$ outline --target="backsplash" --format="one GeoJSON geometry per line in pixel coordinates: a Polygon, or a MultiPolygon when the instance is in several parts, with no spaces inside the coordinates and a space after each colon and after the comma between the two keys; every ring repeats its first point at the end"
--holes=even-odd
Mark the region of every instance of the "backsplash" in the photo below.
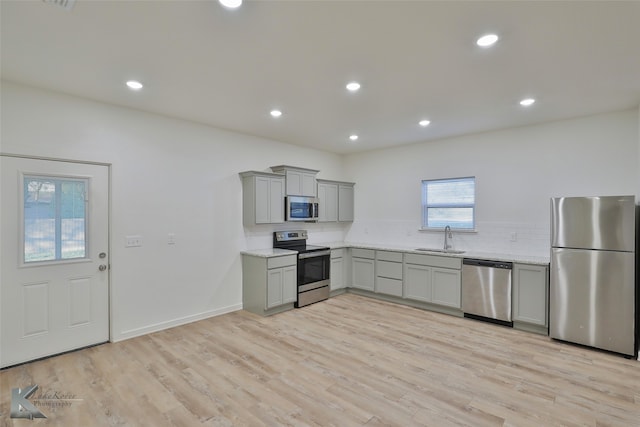
{"type": "Polygon", "coordinates": [[[324,223],[303,223],[288,223],[273,225],[269,225],[250,227],[245,227],[244,231],[246,247],[242,249],[250,250],[271,248],[273,244],[273,232],[287,230],[307,230],[309,235],[308,242],[314,244],[325,242],[340,242],[345,240],[345,229],[352,224],[324,223]]]}
{"type": "MultiPolygon", "coordinates": [[[[444,233],[440,231],[420,231],[413,221],[357,221],[352,224],[322,223],[298,223],[273,226],[258,226],[244,229],[246,250],[272,248],[273,231],[305,229],[309,234],[309,243],[316,244],[342,241],[356,243],[386,244],[411,248],[425,247],[434,248],[442,248],[444,240],[444,233]]],[[[550,252],[550,224],[478,222],[476,232],[453,232],[453,237],[450,241],[454,249],[466,251],[548,257],[550,252]]]]}
{"type": "MultiPolygon", "coordinates": [[[[529,223],[479,222],[476,225],[476,232],[459,232],[453,231],[453,237],[450,242],[454,249],[467,251],[538,256],[549,256],[550,250],[550,223],[533,224],[529,223]]],[[[356,221],[347,234],[344,240],[348,242],[385,244],[419,248],[417,247],[442,248],[444,241],[444,233],[440,231],[420,231],[415,223],[411,221],[356,221]]]]}

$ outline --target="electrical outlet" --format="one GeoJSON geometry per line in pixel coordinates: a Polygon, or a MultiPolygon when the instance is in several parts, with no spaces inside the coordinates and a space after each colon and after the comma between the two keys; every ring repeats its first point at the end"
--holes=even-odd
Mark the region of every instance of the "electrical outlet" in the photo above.
{"type": "Polygon", "coordinates": [[[510,235],[510,241],[512,242],[516,242],[517,240],[517,233],[515,232],[511,232],[510,235]]]}
{"type": "Polygon", "coordinates": [[[170,245],[174,245],[176,242],[176,237],[174,233],[170,233],[168,234],[167,243],[170,245]]]}
{"type": "Polygon", "coordinates": [[[138,235],[131,235],[125,237],[125,247],[138,247],[142,246],[142,236],[138,235]]]}

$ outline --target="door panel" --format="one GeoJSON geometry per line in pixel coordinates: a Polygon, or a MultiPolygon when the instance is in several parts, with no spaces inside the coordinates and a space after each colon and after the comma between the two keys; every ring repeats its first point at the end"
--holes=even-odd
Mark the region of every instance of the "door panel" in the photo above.
{"type": "Polygon", "coordinates": [[[0,228],[2,234],[0,284],[0,368],[106,341],[109,337],[108,285],[109,280],[108,233],[108,200],[109,166],[13,157],[0,155],[2,214],[0,228]],[[51,187],[33,191],[36,184],[51,187]],[[106,253],[104,259],[98,256],[102,252],[106,253]],[[100,271],[101,264],[105,266],[104,271],[100,271]]]}
{"type": "Polygon", "coordinates": [[[549,331],[550,337],[625,354],[634,354],[634,326],[635,280],[634,272],[635,254],[627,252],[619,252],[552,248],[551,258],[549,331]]]}

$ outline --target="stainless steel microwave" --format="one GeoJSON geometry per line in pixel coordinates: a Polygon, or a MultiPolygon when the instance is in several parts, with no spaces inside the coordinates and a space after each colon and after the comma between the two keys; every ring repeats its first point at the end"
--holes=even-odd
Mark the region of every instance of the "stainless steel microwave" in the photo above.
{"type": "Polygon", "coordinates": [[[318,211],[319,202],[318,198],[298,196],[287,196],[285,199],[285,203],[286,221],[299,221],[314,222],[318,220],[318,211]]]}

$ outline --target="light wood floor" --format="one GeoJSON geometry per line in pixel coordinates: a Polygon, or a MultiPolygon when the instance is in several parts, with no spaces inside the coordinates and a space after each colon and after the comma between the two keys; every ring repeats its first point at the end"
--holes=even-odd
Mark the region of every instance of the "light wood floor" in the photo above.
{"type": "Polygon", "coordinates": [[[4,426],[46,425],[51,426],[283,426],[538,426],[640,426],[640,362],[555,341],[543,337],[494,325],[443,315],[347,294],[314,305],[265,318],[241,311],[118,343],[107,344],[0,371],[0,423],[4,426]],[[49,419],[29,421],[9,419],[10,388],[39,384],[40,390],[73,394],[82,401],[73,401],[69,407],[39,407],[49,419]]]}

